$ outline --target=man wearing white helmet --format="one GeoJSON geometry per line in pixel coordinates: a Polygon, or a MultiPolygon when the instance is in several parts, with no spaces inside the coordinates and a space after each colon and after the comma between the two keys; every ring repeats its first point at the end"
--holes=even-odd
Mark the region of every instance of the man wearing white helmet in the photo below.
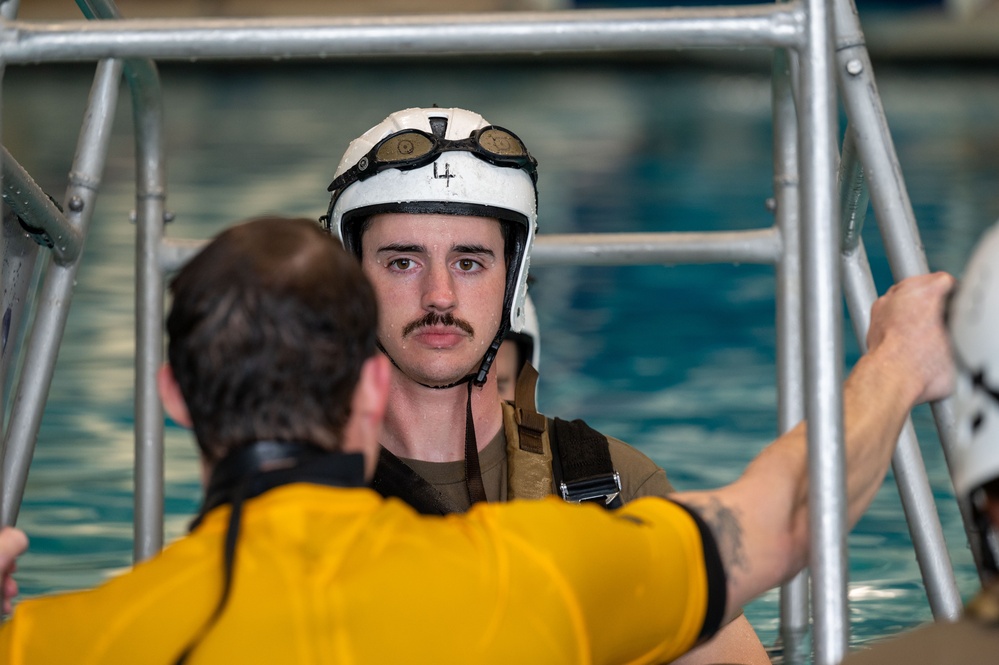
{"type": "MultiPolygon", "coordinates": [[[[523,371],[514,404],[501,404],[493,364],[506,334],[522,330],[528,313],[525,304],[530,257],[537,226],[537,163],[518,136],[470,111],[453,108],[399,110],[350,143],[336,170],[326,224],[359,259],[373,285],[380,306],[379,345],[393,363],[392,388],[381,440],[383,451],[372,486],[384,495],[400,497],[424,513],[464,512],[475,502],[544,497],[555,493],[570,501],[595,501],[613,508],[640,496],[663,496],[673,491],[663,470],[633,447],[598,433],[581,422],[546,418],[535,410],[535,369],[523,371]]],[[[742,615],[683,662],[766,664],[770,660],[748,621],[742,615]]]]}
{"type": "Polygon", "coordinates": [[[952,479],[957,498],[966,501],[972,512],[979,536],[974,544],[984,587],[967,606],[961,619],[955,623],[934,623],[851,656],[844,662],[854,665],[897,663],[908,665],[938,665],[954,663],[965,665],[991,665],[999,661],[999,333],[999,227],[998,223],[983,236],[950,303],[947,317],[956,370],[956,389],[955,396],[956,434],[952,460],[952,479]]]}
{"type": "Polygon", "coordinates": [[[495,358],[497,388],[501,399],[512,403],[515,398],[515,387],[521,370],[527,362],[535,369],[539,368],[540,350],[540,329],[536,311],[529,294],[525,300],[525,321],[522,330],[508,332],[495,358]]]}

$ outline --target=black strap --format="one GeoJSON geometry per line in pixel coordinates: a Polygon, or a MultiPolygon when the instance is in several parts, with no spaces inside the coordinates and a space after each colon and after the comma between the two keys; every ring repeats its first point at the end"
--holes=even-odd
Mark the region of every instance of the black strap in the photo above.
{"type": "Polygon", "coordinates": [[[243,502],[276,487],[298,482],[343,487],[359,487],[364,485],[364,457],[360,454],[332,453],[312,445],[298,442],[258,441],[247,445],[229,455],[215,466],[208,484],[204,504],[190,527],[195,529],[211,509],[227,503],[232,505],[225,536],[223,554],[223,589],[213,614],[175,660],[176,665],[183,665],[222,615],[231,593],[242,513],[243,502]]]}
{"type": "Polygon", "coordinates": [[[202,507],[189,528],[195,529],[206,514],[216,507],[233,502],[233,498],[244,492],[244,498],[252,498],[274,487],[295,482],[308,482],[316,484],[347,487],[359,487],[365,484],[363,454],[332,453],[312,445],[298,442],[258,441],[241,448],[217,463],[211,474],[202,507]]]}
{"type": "MultiPolygon", "coordinates": [[[[464,511],[451,502],[432,485],[387,449],[382,447],[371,487],[383,496],[400,498],[422,514],[441,515],[464,511]]],[[[471,404],[471,395],[472,385],[469,381],[466,411],[464,461],[466,490],[468,494],[470,504],[487,501],[480,465],[471,404]]]]}
{"type": "MultiPolygon", "coordinates": [[[[470,504],[487,501],[479,461],[472,409],[472,384],[480,387],[484,384],[490,367],[496,355],[503,338],[505,327],[501,325],[500,330],[484,356],[477,374],[467,375],[454,382],[439,386],[426,384],[412,379],[421,386],[437,390],[450,389],[467,382],[467,389],[464,460],[465,464],[466,486],[470,504]]],[[[397,364],[378,339],[377,347],[401,373],[410,376],[397,364]]]]}
{"type": "Polygon", "coordinates": [[[471,404],[472,398],[472,384],[471,381],[468,385],[468,393],[466,407],[465,442],[465,469],[466,483],[470,505],[479,502],[486,502],[486,496],[480,466],[471,404]]]}
{"type": "Polygon", "coordinates": [[[538,373],[529,362],[525,362],[518,377],[514,402],[520,449],[537,454],[543,454],[542,436],[547,429],[552,456],[552,475],[556,493],[566,500],[581,501],[596,501],[608,508],[616,508],[622,505],[620,494],[620,479],[613,466],[607,438],[581,420],[565,421],[557,418],[547,419],[537,411],[535,396],[538,373]],[[566,491],[561,491],[564,484],[566,491]]]}
{"type": "Polygon", "coordinates": [[[425,479],[407,465],[395,455],[382,447],[377,466],[370,487],[385,497],[400,498],[422,514],[431,515],[442,515],[457,512],[461,512],[459,508],[451,504],[446,497],[425,479]]]}
{"type": "Polygon", "coordinates": [[[620,494],[620,479],[613,466],[607,438],[581,420],[567,421],[553,417],[549,434],[553,458],[553,471],[557,472],[555,479],[555,488],[566,487],[563,498],[580,501],[598,501],[607,508],[616,508],[622,505],[620,494]]]}

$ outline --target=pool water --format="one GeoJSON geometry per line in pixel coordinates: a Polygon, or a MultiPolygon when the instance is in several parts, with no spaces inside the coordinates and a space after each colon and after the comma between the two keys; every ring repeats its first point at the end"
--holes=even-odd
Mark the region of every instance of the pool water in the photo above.
{"type": "MultiPolygon", "coordinates": [[[[487,61],[456,63],[431,60],[407,65],[330,63],[162,68],[169,167],[168,209],[177,215],[166,231],[173,237],[206,238],[233,221],[268,212],[316,218],[327,209],[326,187],[346,142],[399,107],[433,105],[468,107],[520,134],[540,162],[540,232],[749,229],[772,224],[764,202],[772,194],[769,80],[766,67],[669,60],[655,63],[521,62],[501,66],[487,61]]],[[[773,270],[767,266],[726,266],[537,267],[532,290],[542,325],[540,406],[550,414],[584,418],[601,430],[635,444],[663,466],[677,488],[706,488],[729,482],[776,432],[773,270]]],[[[33,540],[18,572],[24,596],[89,586],[130,565],[132,531],[134,226],[128,221],[135,194],[130,100],[124,87],[105,177],[19,520],[33,540]]],[[[879,69],[878,80],[932,268],[959,271],[980,232],[999,216],[999,73],[982,69],[879,69]]],[[[859,644],[931,618],[894,485],[890,479],[850,539],[851,644],[859,644]]],[[[93,67],[8,68],[4,90],[3,143],[49,193],[61,199],[93,67]]],[[[962,594],[968,598],[977,582],[928,410],[920,408],[914,416],[962,594]]],[[[200,499],[195,451],[187,433],[171,425],[167,431],[167,538],[182,534],[200,499]]],[[[745,610],[766,646],[777,639],[777,594],[773,591],[745,610]]],[[[864,236],[881,290],[889,280],[872,214],[864,236]]],[[[847,335],[848,363],[857,350],[847,335]]]]}

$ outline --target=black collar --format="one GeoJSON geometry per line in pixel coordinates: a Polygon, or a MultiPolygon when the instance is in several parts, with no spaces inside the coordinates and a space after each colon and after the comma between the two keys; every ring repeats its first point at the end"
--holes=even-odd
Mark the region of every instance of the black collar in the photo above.
{"type": "Polygon", "coordinates": [[[342,487],[360,487],[365,485],[364,458],[360,453],[331,453],[311,444],[297,442],[257,441],[232,453],[218,463],[212,471],[201,510],[191,525],[191,529],[195,528],[209,511],[221,505],[234,502],[237,493],[240,501],[252,498],[278,486],[299,482],[342,487]]]}

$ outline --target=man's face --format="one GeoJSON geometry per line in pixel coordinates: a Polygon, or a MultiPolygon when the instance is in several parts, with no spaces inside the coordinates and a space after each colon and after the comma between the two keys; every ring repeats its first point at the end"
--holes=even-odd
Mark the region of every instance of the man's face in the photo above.
{"type": "Polygon", "coordinates": [[[379,339],[391,357],[408,376],[426,385],[447,385],[474,371],[500,326],[506,278],[503,238],[499,221],[490,218],[427,214],[389,213],[374,216],[363,236],[362,268],[374,287],[379,307],[379,339]]]}

